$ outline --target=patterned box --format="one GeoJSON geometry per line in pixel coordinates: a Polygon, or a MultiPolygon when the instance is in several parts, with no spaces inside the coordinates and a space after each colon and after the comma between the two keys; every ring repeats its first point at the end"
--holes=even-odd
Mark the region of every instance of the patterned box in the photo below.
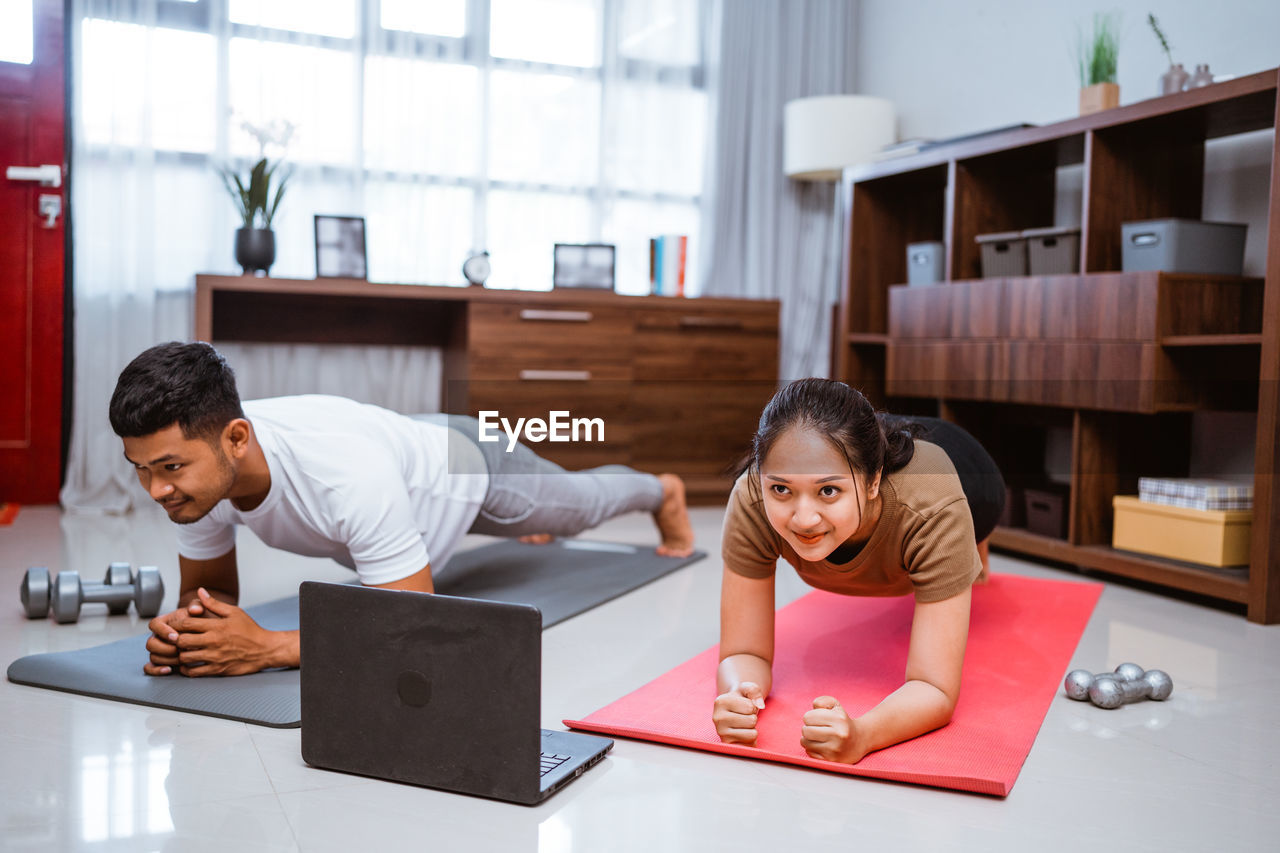
{"type": "Polygon", "coordinates": [[[1252,510],[1253,485],[1247,482],[1213,479],[1185,478],[1144,478],[1139,478],[1139,499],[1145,502],[1203,510],[1252,510]]]}

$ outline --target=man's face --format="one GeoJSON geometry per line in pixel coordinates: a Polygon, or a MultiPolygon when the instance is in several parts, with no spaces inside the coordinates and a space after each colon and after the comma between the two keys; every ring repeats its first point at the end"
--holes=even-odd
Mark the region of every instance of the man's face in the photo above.
{"type": "Polygon", "coordinates": [[[236,470],[223,448],[221,440],[213,442],[200,438],[185,438],[177,423],[146,436],[123,438],[125,458],[134,465],[140,483],[150,496],[166,510],[171,521],[181,524],[190,524],[205,516],[221,500],[229,495],[236,480],[236,470]]]}

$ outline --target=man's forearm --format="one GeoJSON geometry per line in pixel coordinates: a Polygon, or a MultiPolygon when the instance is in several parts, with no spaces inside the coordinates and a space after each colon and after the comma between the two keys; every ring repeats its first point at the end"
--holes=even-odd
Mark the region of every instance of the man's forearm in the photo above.
{"type": "Polygon", "coordinates": [[[265,658],[266,662],[262,668],[286,667],[295,668],[300,666],[300,642],[298,629],[289,631],[267,631],[268,635],[273,642],[265,658]]]}
{"type": "Polygon", "coordinates": [[[238,603],[238,593],[218,589],[207,586],[193,586],[187,589],[184,585],[179,594],[178,607],[183,608],[198,598],[198,589],[203,588],[213,597],[220,601],[234,605],[238,603]]]}

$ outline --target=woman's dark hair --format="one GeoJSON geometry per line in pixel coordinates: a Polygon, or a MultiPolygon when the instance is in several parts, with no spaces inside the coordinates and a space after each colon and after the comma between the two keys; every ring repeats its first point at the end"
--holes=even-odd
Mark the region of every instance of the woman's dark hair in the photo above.
{"type": "Polygon", "coordinates": [[[213,441],[231,420],[244,417],[232,368],[210,344],[170,342],[151,347],[133,359],[120,375],[109,405],[110,422],[115,433],[122,437],[137,437],[149,435],[175,424],[179,425],[185,438],[201,438],[213,441]]]}
{"type": "Polygon", "coordinates": [[[848,462],[851,473],[857,472],[869,479],[880,471],[891,473],[904,467],[914,456],[914,437],[924,431],[903,418],[877,413],[863,394],[841,382],[818,378],[794,380],[777,392],[762,412],[748,458],[742,470],[753,468],[757,470],[779,436],[792,426],[809,428],[827,440],[848,462]]]}

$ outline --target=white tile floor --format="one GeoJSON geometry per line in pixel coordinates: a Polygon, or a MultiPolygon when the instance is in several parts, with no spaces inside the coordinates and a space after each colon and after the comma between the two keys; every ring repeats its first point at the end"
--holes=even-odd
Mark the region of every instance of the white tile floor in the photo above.
{"type": "MultiPolygon", "coordinates": [[[[736,850],[859,849],[926,850],[1277,850],[1280,828],[1280,626],[1260,627],[1231,614],[1116,585],[1107,585],[1072,663],[1096,671],[1129,659],[1171,672],[1177,686],[1171,700],[1106,711],[1060,697],[1054,701],[1013,792],[1003,799],[873,781],[622,740],[602,764],[539,807],[529,808],[310,769],[300,759],[298,730],[279,730],[0,683],[0,850],[328,851],[420,849],[486,851],[736,850]]],[[[694,524],[708,559],[544,632],[543,725],[560,729],[561,718],[590,713],[717,641],[719,510],[696,509],[694,524]]],[[[16,591],[27,565],[77,569],[95,581],[112,559],[162,566],[172,599],[177,581],[172,526],[153,508],[125,518],[65,516],[55,508],[24,507],[13,526],[0,528],[0,586],[9,598],[0,608],[0,642],[4,663],[26,654],[85,647],[141,632],[137,615],[108,617],[99,605],[70,626],[23,618],[16,591]]],[[[334,564],[271,552],[243,533],[240,546],[244,603],[253,604],[292,593],[301,578],[344,580],[350,575],[334,564]]],[[[653,536],[648,518],[629,515],[592,532],[595,538],[646,543],[653,536]]],[[[996,555],[993,570],[1068,579],[1071,574],[996,555]]],[[[780,604],[807,591],[786,571],[780,604]]]]}

